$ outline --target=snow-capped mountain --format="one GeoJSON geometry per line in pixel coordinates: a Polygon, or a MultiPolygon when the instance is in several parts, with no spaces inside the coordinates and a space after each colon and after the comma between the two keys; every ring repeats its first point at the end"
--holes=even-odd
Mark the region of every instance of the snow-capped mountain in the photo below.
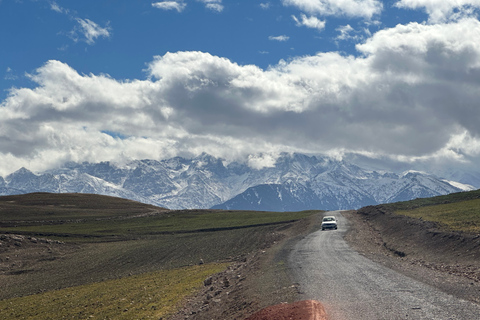
{"type": "Polygon", "coordinates": [[[402,174],[387,172],[368,171],[345,161],[337,161],[331,158],[310,156],[299,154],[282,154],[274,166],[257,169],[252,168],[245,164],[236,162],[226,164],[222,160],[203,153],[201,156],[191,159],[177,157],[161,161],[151,160],[133,161],[122,167],[109,162],[95,163],[68,163],[61,168],[37,174],[23,168],[4,178],[0,177],[0,194],[4,195],[37,192],[53,192],[57,193],[72,192],[101,194],[121,197],[174,209],[193,208],[211,208],[283,211],[311,209],[352,209],[372,204],[400,201],[421,197],[427,197],[474,189],[473,187],[457,182],[448,181],[423,172],[409,171],[402,174]]]}

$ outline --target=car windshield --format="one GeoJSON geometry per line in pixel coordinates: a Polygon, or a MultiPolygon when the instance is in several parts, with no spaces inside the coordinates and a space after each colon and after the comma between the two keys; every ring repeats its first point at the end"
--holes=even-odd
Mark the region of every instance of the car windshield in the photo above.
{"type": "Polygon", "coordinates": [[[325,221],[335,221],[335,218],[333,217],[326,217],[322,220],[325,221]]]}

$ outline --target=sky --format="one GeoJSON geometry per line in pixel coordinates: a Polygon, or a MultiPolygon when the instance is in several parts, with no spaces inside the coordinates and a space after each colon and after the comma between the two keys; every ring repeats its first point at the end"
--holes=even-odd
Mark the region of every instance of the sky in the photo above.
{"type": "Polygon", "coordinates": [[[70,161],[110,161],[121,164],[136,159],[164,159],[176,156],[191,157],[205,152],[229,161],[243,160],[258,167],[272,165],[276,156],[282,152],[332,155],[336,157],[355,156],[405,165],[469,167],[480,171],[480,106],[480,0],[259,0],[175,0],[163,1],[131,0],[84,0],[80,1],[42,0],[0,0],[0,177],[23,167],[40,172],[70,161]]]}

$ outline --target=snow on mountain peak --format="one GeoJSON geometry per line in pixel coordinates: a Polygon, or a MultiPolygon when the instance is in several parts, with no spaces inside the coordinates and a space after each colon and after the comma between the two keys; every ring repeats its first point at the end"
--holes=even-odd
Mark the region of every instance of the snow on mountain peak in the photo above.
{"type": "Polygon", "coordinates": [[[405,171],[399,176],[404,177],[410,174],[411,175],[430,175],[427,173],[422,171],[412,170],[409,170],[405,171]]]}
{"type": "Polygon", "coordinates": [[[470,185],[461,183],[459,182],[446,180],[444,179],[441,181],[444,181],[449,184],[463,191],[471,191],[476,189],[476,188],[470,185]]]}
{"type": "Polygon", "coordinates": [[[269,155],[253,156],[249,158],[250,163],[231,162],[226,167],[222,160],[206,154],[190,159],[178,157],[164,160],[136,160],[119,167],[109,162],[95,163],[69,163],[58,169],[42,173],[35,174],[24,168],[0,180],[2,188],[0,191],[3,195],[36,192],[85,192],[116,196],[153,204],[172,209],[220,207],[232,209],[287,210],[322,209],[328,210],[341,209],[353,209],[372,204],[408,200],[413,198],[433,196],[472,189],[474,187],[458,182],[439,179],[425,172],[411,170],[398,175],[391,172],[366,170],[344,160],[290,153],[283,153],[276,157],[269,155]]]}

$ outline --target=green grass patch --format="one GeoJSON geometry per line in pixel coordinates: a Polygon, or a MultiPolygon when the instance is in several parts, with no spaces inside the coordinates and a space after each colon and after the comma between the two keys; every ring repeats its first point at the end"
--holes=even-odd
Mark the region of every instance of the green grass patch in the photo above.
{"type": "Polygon", "coordinates": [[[226,268],[228,264],[209,264],[205,265],[161,271],[69,288],[28,296],[0,301],[0,319],[89,319],[159,319],[175,311],[176,306],[187,296],[191,294],[202,285],[203,280],[210,275],[220,272],[226,268]]]}
{"type": "Polygon", "coordinates": [[[288,212],[263,212],[241,211],[222,211],[196,210],[194,211],[171,211],[154,216],[129,219],[91,220],[78,222],[74,221],[65,222],[60,224],[38,223],[34,225],[21,225],[0,228],[0,231],[15,233],[46,234],[50,236],[69,234],[70,241],[75,240],[75,235],[97,237],[110,236],[129,237],[143,235],[148,235],[166,233],[176,233],[239,228],[260,225],[279,223],[297,220],[308,217],[318,211],[288,212]]]}
{"type": "Polygon", "coordinates": [[[468,232],[473,233],[480,233],[480,199],[463,201],[438,205],[431,205],[419,207],[409,210],[401,210],[395,211],[395,213],[425,220],[439,223],[442,226],[451,230],[468,232]]]}
{"type": "Polygon", "coordinates": [[[393,203],[381,205],[393,211],[404,210],[411,210],[420,207],[460,202],[478,199],[480,199],[480,189],[475,191],[453,193],[447,195],[439,196],[428,198],[420,198],[413,200],[393,203]]]}

